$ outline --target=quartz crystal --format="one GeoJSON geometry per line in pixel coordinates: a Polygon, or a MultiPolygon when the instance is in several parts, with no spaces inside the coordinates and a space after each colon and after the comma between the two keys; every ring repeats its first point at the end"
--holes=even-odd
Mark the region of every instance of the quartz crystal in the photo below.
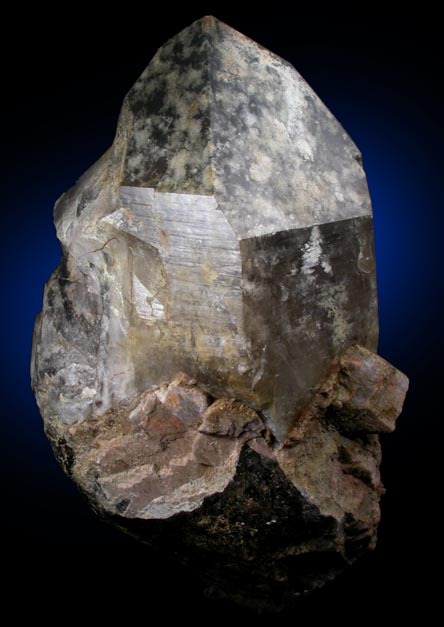
{"type": "Polygon", "coordinates": [[[372,209],[359,150],[324,104],[290,64],[211,16],[205,16],[164,44],[124,99],[113,146],[55,204],[55,221],[63,259],[45,286],[43,310],[36,320],[32,361],[32,382],[48,436],[61,464],[89,499],[97,512],[138,537],[196,565],[217,588],[236,601],[258,607],[278,607],[296,595],[319,586],[375,545],[382,485],[379,474],[380,452],[378,433],[392,431],[408,386],[406,377],[376,354],[378,327],[372,209]]]}

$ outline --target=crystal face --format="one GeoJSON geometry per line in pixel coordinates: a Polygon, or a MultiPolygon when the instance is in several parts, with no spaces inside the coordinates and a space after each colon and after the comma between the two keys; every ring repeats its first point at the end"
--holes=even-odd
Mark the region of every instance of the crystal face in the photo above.
{"type": "Polygon", "coordinates": [[[283,602],[319,585],[375,544],[382,487],[379,475],[380,450],[377,433],[393,430],[407,387],[407,378],[377,355],[377,300],[371,204],[359,150],[330,112],[291,65],[214,18],[206,16],[164,44],[124,100],[114,144],[55,205],[55,221],[63,259],[46,286],[43,309],[36,322],[33,345],[32,382],[50,441],[60,462],[101,513],[141,537],[206,565],[207,574],[235,600],[257,606],[283,602]],[[229,574],[234,558],[242,581],[229,574]]]}

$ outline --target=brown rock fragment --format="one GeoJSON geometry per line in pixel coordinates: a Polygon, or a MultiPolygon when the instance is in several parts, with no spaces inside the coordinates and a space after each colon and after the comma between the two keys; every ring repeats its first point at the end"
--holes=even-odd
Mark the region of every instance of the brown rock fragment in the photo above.
{"type": "Polygon", "coordinates": [[[325,417],[337,426],[340,431],[350,434],[369,433],[382,433],[394,431],[397,416],[401,413],[404,400],[408,387],[408,381],[407,377],[384,359],[361,346],[354,345],[339,359],[339,368],[334,396],[325,417]]]}
{"type": "Polygon", "coordinates": [[[199,428],[199,432],[209,435],[232,437],[236,438],[246,433],[256,436],[266,429],[263,422],[256,412],[246,405],[234,399],[219,399],[212,404],[205,412],[203,422],[199,428]]]}

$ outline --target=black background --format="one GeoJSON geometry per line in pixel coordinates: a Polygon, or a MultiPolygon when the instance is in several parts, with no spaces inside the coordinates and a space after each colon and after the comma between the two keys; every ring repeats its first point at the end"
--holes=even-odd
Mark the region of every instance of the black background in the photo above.
{"type": "Polygon", "coordinates": [[[148,622],[161,610],[163,620],[251,620],[255,615],[226,603],[209,601],[203,596],[196,577],[172,565],[96,519],[52,457],[29,386],[28,368],[33,320],[41,305],[42,286],[58,262],[59,251],[52,225],[52,207],[57,197],[111,145],[121,101],[162,42],[204,14],[213,14],[293,63],[342,123],[362,151],[374,205],[381,330],[379,353],[409,375],[412,386],[396,433],[383,438],[383,477],[386,488],[378,548],[336,581],[272,620],[284,622],[329,617],[345,623],[380,615],[408,616],[419,609],[424,620],[440,599],[433,590],[442,569],[441,464],[443,444],[441,410],[438,403],[442,378],[442,197],[441,50],[436,16],[425,11],[388,16],[380,7],[370,6],[357,15],[350,11],[325,13],[321,6],[301,11],[298,6],[237,11],[208,5],[200,9],[126,3],[115,9],[104,6],[93,19],[91,6],[68,5],[50,10],[16,7],[4,21],[2,30],[11,36],[3,51],[2,119],[3,123],[2,284],[2,411],[1,432],[2,492],[2,569],[15,601],[16,617],[28,609],[62,619],[77,613],[87,621],[92,611],[131,621],[138,610],[148,622]]]}

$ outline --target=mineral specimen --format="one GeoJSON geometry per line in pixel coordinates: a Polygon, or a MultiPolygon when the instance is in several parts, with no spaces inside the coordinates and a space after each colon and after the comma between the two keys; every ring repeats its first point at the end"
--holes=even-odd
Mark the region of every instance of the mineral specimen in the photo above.
{"type": "Polygon", "coordinates": [[[222,591],[239,602],[257,606],[279,606],[296,595],[319,586],[375,544],[382,487],[379,474],[380,450],[377,433],[392,431],[408,386],[406,377],[376,355],[378,327],[371,205],[360,153],[338,122],[291,65],[212,17],[204,17],[163,45],[125,99],[113,145],[55,205],[55,222],[63,259],[46,286],[42,312],[36,320],[32,361],[32,381],[47,434],[62,465],[100,513],[133,534],[197,565],[222,591]]]}

